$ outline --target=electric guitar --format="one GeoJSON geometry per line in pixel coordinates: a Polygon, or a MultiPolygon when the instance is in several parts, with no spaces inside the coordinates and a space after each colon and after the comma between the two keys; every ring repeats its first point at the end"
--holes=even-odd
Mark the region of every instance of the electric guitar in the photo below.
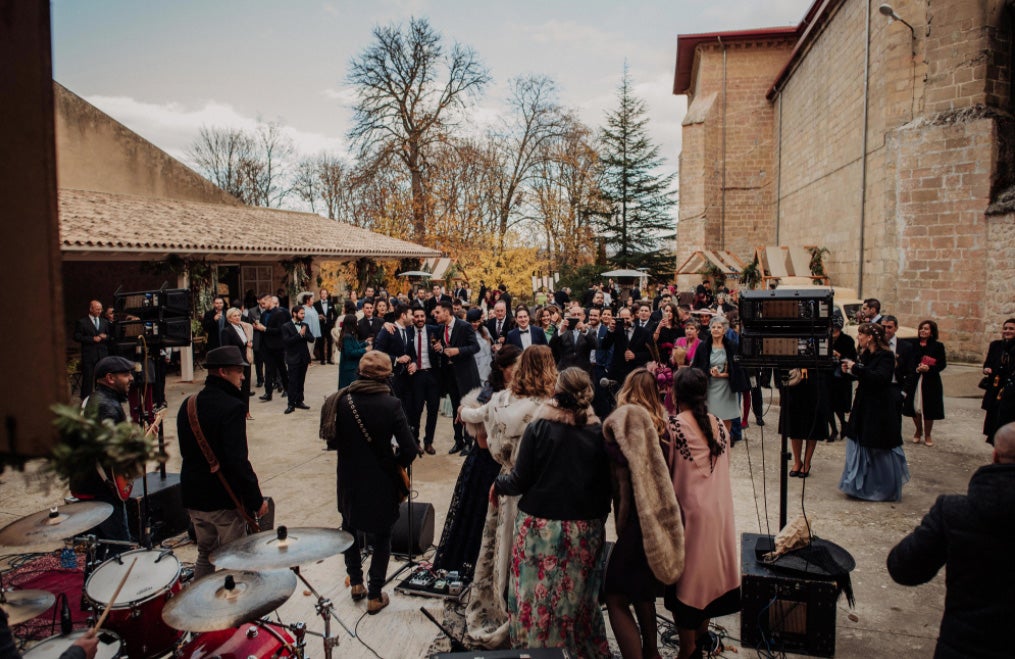
{"type": "MultiPolygon", "coordinates": [[[[133,480],[113,471],[110,481],[120,500],[125,502],[130,499],[133,487],[133,480]]],[[[168,412],[168,408],[163,408],[157,412],[154,419],[145,431],[145,437],[149,437],[156,432],[168,412]]]]}

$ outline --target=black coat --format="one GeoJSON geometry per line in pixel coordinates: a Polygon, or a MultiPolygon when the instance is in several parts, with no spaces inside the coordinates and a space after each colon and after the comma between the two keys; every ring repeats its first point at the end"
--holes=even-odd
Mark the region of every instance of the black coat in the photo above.
{"type": "Polygon", "coordinates": [[[895,364],[895,356],[889,349],[863,353],[853,367],[851,375],[859,381],[845,434],[867,448],[891,449],[901,445],[901,408],[900,391],[891,383],[895,364]]]}
{"type": "Polygon", "coordinates": [[[647,328],[635,327],[629,342],[619,318],[614,331],[608,331],[605,338],[600,343],[600,350],[613,350],[612,360],[608,367],[608,375],[610,379],[622,384],[629,373],[638,367],[643,366],[651,360],[652,356],[647,343],[652,340],[652,336],[647,328]],[[629,361],[625,358],[625,352],[629,349],[635,354],[634,359],[629,361]]]}
{"type": "MultiPolygon", "coordinates": [[[[830,411],[842,414],[848,413],[852,405],[852,390],[853,380],[839,369],[835,369],[827,380],[829,389],[829,403],[830,411]]],[[[841,331],[838,337],[833,340],[832,350],[839,353],[839,359],[857,360],[857,355],[854,338],[841,331]]]]}
{"type": "Polygon", "coordinates": [[[104,318],[99,318],[99,326],[97,330],[89,315],[75,322],[74,341],[81,343],[81,361],[92,364],[109,355],[109,339],[97,342],[93,339],[100,334],[104,334],[108,337],[112,336],[110,323],[104,318]]]}
{"type": "MultiPolygon", "coordinates": [[[[87,399],[87,408],[96,410],[99,420],[109,420],[115,424],[126,421],[127,417],[122,404],[127,400],[124,396],[102,384],[97,384],[87,399]]],[[[99,474],[98,469],[84,469],[75,475],[70,481],[69,486],[72,493],[92,497],[111,502],[117,500],[110,483],[105,479],[99,474]]]]}
{"type": "Polygon", "coordinates": [[[306,329],[305,333],[301,335],[298,328],[294,322],[286,322],[281,328],[285,354],[285,361],[288,366],[304,364],[309,364],[311,360],[307,344],[312,342],[314,339],[309,327],[301,323],[306,329]]]}
{"type": "Polygon", "coordinates": [[[398,493],[396,487],[396,463],[407,468],[417,456],[416,444],[400,401],[389,393],[353,393],[353,400],[360,417],[373,441],[368,441],[363,435],[347,401],[348,392],[340,398],[337,408],[336,435],[337,463],[337,503],[345,524],[359,531],[370,533],[388,533],[398,517],[398,493]],[[399,447],[399,455],[395,457],[390,441],[393,436],[399,447]]]}
{"type": "Polygon", "coordinates": [[[361,340],[368,338],[375,338],[384,326],[384,319],[375,316],[371,318],[364,317],[360,319],[357,324],[357,329],[358,335],[361,340]]]}
{"type": "Polygon", "coordinates": [[[453,322],[450,332],[450,341],[445,340],[445,325],[433,325],[428,328],[432,336],[437,336],[440,343],[446,347],[458,348],[461,352],[454,357],[448,358],[442,355],[441,360],[442,370],[446,373],[451,369],[459,391],[462,395],[481,386],[478,370],[474,356],[479,350],[478,340],[471,324],[456,318],[453,322]]]}
{"type": "Polygon", "coordinates": [[[213,309],[209,309],[204,315],[202,321],[202,326],[207,337],[207,346],[208,350],[220,347],[220,336],[221,330],[226,326],[225,315],[226,308],[222,310],[220,320],[216,321],[214,317],[217,312],[213,309]]]}
{"type": "Polygon", "coordinates": [[[914,399],[918,382],[922,382],[921,391],[923,400],[922,414],[923,418],[930,420],[944,419],[943,386],[940,373],[947,367],[945,346],[937,341],[929,340],[926,346],[922,346],[918,343],[913,344],[913,353],[906,363],[907,370],[905,384],[906,397],[903,407],[903,414],[910,417],[915,416],[914,409],[914,399]],[[936,363],[928,371],[921,374],[915,371],[924,356],[935,359],[936,363]]]}
{"type": "Polygon", "coordinates": [[[291,313],[280,306],[270,311],[267,322],[262,321],[266,328],[263,334],[262,347],[269,350],[275,351],[282,350],[284,347],[282,332],[282,326],[290,321],[292,317],[291,313]]]}
{"type": "Polygon", "coordinates": [[[975,657],[1003,658],[1012,656],[1011,643],[1004,631],[1015,616],[1015,563],[1007,559],[1015,543],[1015,464],[994,464],[982,467],[973,475],[966,495],[941,495],[918,527],[891,551],[887,560],[888,571],[896,582],[905,585],[918,585],[930,581],[943,566],[947,566],[945,606],[935,655],[937,659],[975,657]]]}
{"type": "MultiPolygon", "coordinates": [[[[736,358],[737,348],[733,341],[724,335],[722,341],[726,354],[726,360],[729,370],[729,383],[733,392],[741,393],[750,390],[750,384],[746,374],[736,358]]],[[[711,336],[706,336],[696,350],[691,366],[700,370],[711,380],[710,368],[711,336]]]]}
{"type": "MultiPolygon", "coordinates": [[[[246,394],[222,378],[208,376],[203,389],[197,395],[197,415],[203,434],[221,466],[221,472],[234,492],[250,513],[258,511],[263,501],[256,474],[249,461],[246,431],[246,394]]],[[[182,503],[186,508],[201,511],[234,510],[235,505],[221,484],[217,475],[211,473],[208,462],[201,451],[190,424],[187,409],[188,397],[180,408],[177,418],[177,430],[180,453],[183,461],[180,474],[182,503]]]]}
{"type": "Polygon", "coordinates": [[[502,336],[506,336],[509,331],[515,328],[515,324],[513,319],[507,316],[506,316],[502,323],[501,332],[497,333],[497,318],[492,318],[488,319],[485,324],[493,341],[497,342],[502,336]]]}
{"type": "Polygon", "coordinates": [[[593,339],[589,337],[586,331],[579,332],[576,340],[572,330],[566,328],[549,340],[549,344],[556,360],[558,370],[562,370],[568,367],[575,366],[590,371],[589,354],[593,347],[593,339]]]}

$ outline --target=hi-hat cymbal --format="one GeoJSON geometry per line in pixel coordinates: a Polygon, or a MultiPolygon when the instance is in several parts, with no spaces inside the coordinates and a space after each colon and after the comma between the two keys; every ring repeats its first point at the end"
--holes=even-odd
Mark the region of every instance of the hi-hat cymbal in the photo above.
{"type": "Polygon", "coordinates": [[[288,529],[281,525],[278,529],[240,538],[220,548],[211,554],[210,561],[217,566],[222,568],[252,570],[270,570],[295,567],[300,565],[317,561],[340,553],[352,546],[354,539],[350,533],[334,529],[308,527],[288,529]]]}
{"type": "Polygon", "coordinates": [[[16,625],[31,620],[49,609],[55,603],[55,596],[50,592],[43,590],[14,590],[4,592],[0,606],[7,615],[9,625],[16,625]]]}
{"type": "Polygon", "coordinates": [[[290,570],[255,572],[224,570],[205,576],[191,584],[167,603],[162,613],[163,621],[174,629],[193,632],[208,632],[231,628],[258,618],[274,610],[287,601],[296,588],[296,575],[290,570]]]}
{"type": "Polygon", "coordinates": [[[64,539],[89,530],[107,519],[113,512],[113,506],[105,502],[91,501],[73,503],[32,514],[15,521],[0,529],[0,546],[38,546],[51,545],[55,548],[61,546],[64,539]]]}

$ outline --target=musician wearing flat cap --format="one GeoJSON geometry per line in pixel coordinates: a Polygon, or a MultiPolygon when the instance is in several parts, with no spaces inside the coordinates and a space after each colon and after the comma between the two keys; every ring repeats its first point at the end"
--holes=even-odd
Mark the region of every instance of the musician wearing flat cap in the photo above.
{"type": "Polygon", "coordinates": [[[208,556],[219,547],[246,535],[248,518],[265,515],[269,505],[261,494],[257,477],[248,458],[248,446],[246,434],[246,395],[242,390],[244,370],[248,365],[237,346],[225,346],[208,351],[205,366],[208,373],[203,390],[185,400],[178,414],[177,425],[180,452],[182,457],[181,478],[182,501],[193,522],[198,550],[195,572],[196,579],[214,571],[208,556]]]}

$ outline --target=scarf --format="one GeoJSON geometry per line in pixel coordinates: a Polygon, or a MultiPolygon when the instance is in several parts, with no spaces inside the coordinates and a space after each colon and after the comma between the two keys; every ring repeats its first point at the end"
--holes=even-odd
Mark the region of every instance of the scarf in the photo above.
{"type": "Polygon", "coordinates": [[[346,387],[329,396],[322,406],[319,437],[327,443],[329,449],[335,448],[335,442],[337,435],[337,419],[338,405],[342,396],[346,394],[362,394],[369,395],[374,394],[391,393],[390,386],[385,382],[368,379],[358,379],[346,387]]]}

